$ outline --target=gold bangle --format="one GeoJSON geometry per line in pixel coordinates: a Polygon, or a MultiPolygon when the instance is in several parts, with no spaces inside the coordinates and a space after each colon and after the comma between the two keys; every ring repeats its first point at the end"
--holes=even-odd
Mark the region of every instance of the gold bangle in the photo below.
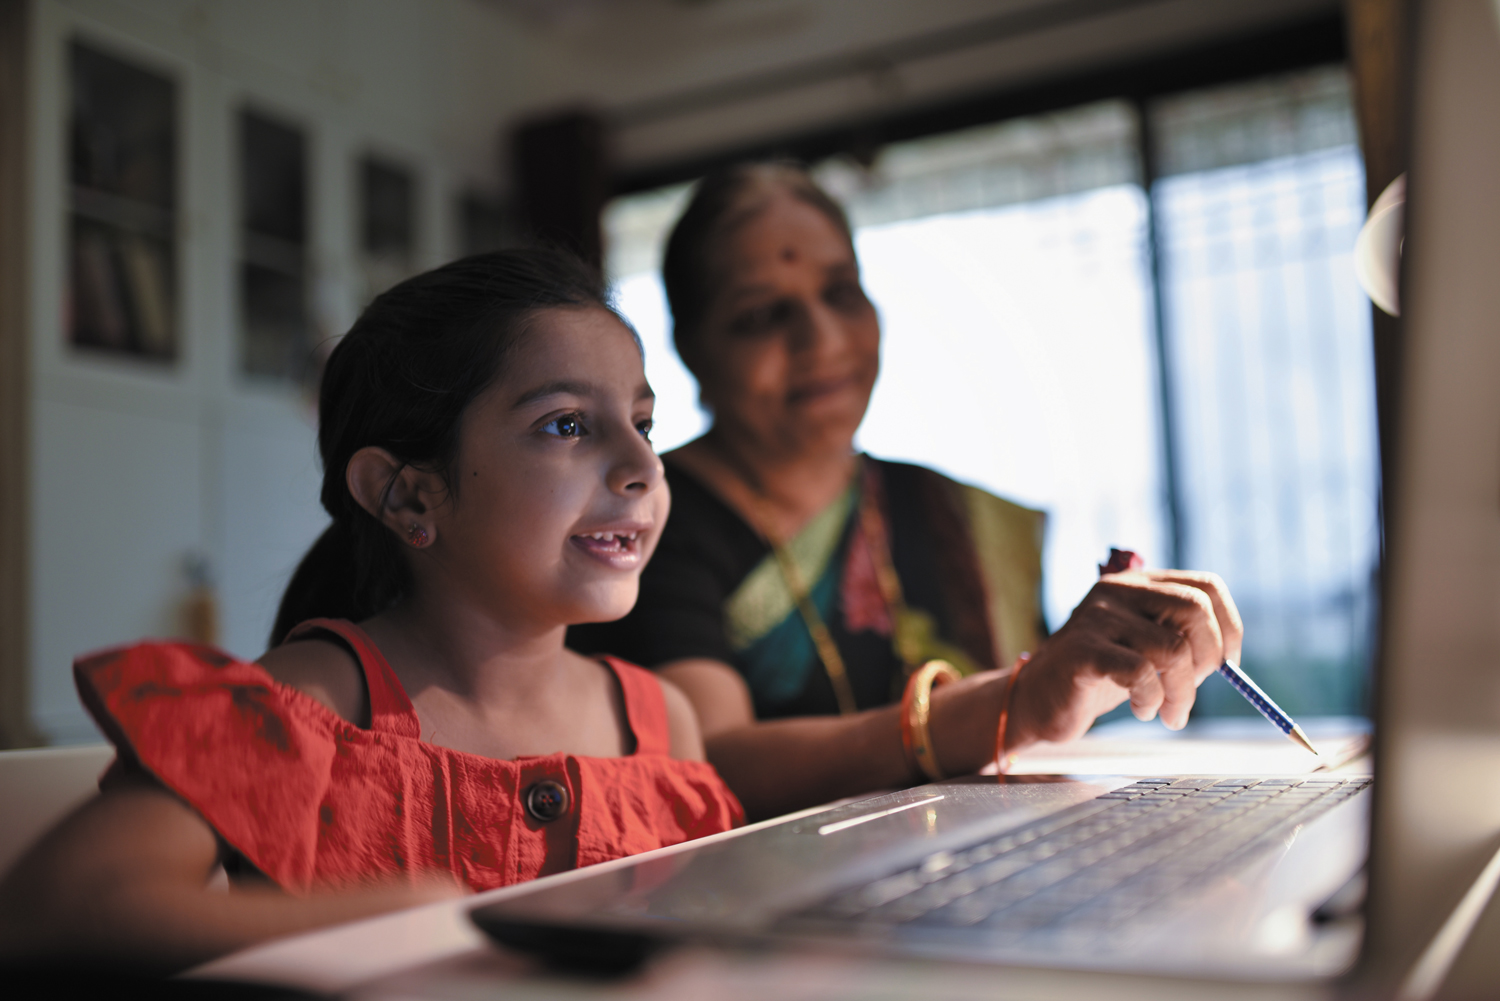
{"type": "Polygon", "coordinates": [[[933,688],[950,681],[960,680],[961,674],[950,664],[941,660],[930,660],[912,674],[903,693],[901,704],[901,736],[908,759],[931,781],[940,781],[946,777],[939,766],[932,744],[929,726],[931,710],[931,692],[933,688]]]}

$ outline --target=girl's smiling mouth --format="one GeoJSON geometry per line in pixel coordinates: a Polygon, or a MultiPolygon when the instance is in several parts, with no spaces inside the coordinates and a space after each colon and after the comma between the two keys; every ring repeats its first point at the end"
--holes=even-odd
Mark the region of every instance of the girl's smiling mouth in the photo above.
{"type": "Polygon", "coordinates": [[[619,569],[634,569],[642,565],[641,538],[646,530],[646,526],[632,526],[609,528],[572,535],[570,543],[606,565],[619,569]]]}

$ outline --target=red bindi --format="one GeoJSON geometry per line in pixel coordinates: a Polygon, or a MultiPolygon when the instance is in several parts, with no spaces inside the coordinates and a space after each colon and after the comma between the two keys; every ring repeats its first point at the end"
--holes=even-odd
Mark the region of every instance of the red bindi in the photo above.
{"type": "Polygon", "coordinates": [[[784,247],[780,255],[781,260],[788,262],[796,261],[797,257],[797,251],[792,247],[784,247]]]}

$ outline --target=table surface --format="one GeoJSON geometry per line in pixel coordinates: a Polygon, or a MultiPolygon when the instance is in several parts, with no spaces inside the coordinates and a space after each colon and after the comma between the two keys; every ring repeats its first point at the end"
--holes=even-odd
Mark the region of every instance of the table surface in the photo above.
{"type": "Polygon", "coordinates": [[[1207,997],[1237,1001],[1308,1001],[1331,998],[1331,990],[1319,985],[1239,984],[1164,977],[1007,967],[946,961],[884,960],[799,950],[775,952],[690,946],[667,952],[634,975],[610,980],[565,976],[538,968],[527,958],[492,945],[466,918],[471,907],[510,895],[513,887],[456,901],[443,902],[262,945],[200,967],[194,976],[272,982],[366,1001],[426,998],[459,1001],[494,997],[501,986],[507,999],[622,1001],[697,999],[802,1001],[862,998],[967,1001],[971,999],[1019,998],[1056,1001],[1106,997],[1120,1001],[1195,1001],[1207,997]]]}
{"type": "MultiPolygon", "coordinates": [[[[610,980],[573,978],[540,969],[527,958],[492,945],[466,917],[475,906],[522,893],[538,884],[529,883],[326,929],[256,946],[195,969],[190,976],[273,982],[360,999],[467,999],[493,996],[501,984],[507,998],[536,999],[751,999],[921,998],[925,1001],[960,1001],[971,998],[1092,999],[1107,994],[1111,999],[1171,1001],[1211,997],[1233,999],[1312,999],[1332,996],[1328,986],[1207,982],[1192,979],[1022,968],[928,960],[881,960],[805,950],[774,951],[687,947],[667,951],[634,975],[610,980]]],[[[546,878],[562,882],[598,870],[598,866],[546,878]]],[[[1368,771],[1368,757],[1339,768],[1340,772],[1368,771]]],[[[1100,738],[1118,744],[1123,735],[1118,731],[1100,738]]]]}

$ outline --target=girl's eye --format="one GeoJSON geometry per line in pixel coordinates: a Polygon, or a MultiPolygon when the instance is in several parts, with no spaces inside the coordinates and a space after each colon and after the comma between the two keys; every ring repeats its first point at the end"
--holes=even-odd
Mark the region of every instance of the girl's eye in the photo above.
{"type": "Polygon", "coordinates": [[[637,424],[637,430],[645,440],[649,442],[651,440],[650,435],[655,423],[651,419],[647,419],[637,424]]]}
{"type": "Polygon", "coordinates": [[[583,436],[587,433],[578,414],[565,414],[554,419],[543,426],[542,431],[564,438],[575,438],[583,436]]]}

